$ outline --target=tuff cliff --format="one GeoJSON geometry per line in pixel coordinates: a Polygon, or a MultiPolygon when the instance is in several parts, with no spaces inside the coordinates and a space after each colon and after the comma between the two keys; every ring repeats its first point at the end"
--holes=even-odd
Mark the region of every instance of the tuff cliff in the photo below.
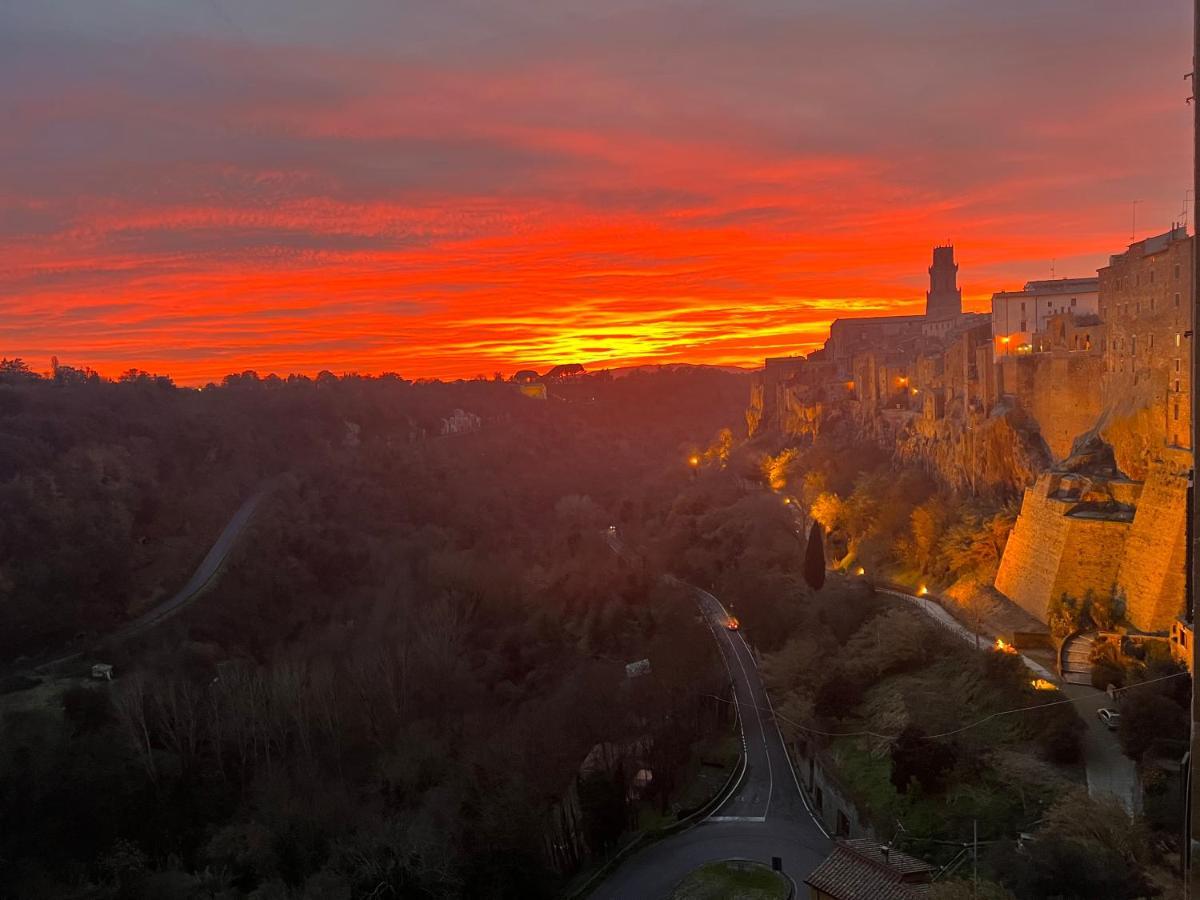
{"type": "Polygon", "coordinates": [[[1034,422],[1021,409],[999,404],[988,416],[970,412],[963,416],[938,419],[917,418],[896,434],[893,441],[894,457],[898,462],[921,467],[953,490],[975,494],[1011,495],[1018,492],[1033,481],[1050,463],[1049,454],[1034,422]]]}
{"type": "Polygon", "coordinates": [[[774,433],[785,438],[800,441],[810,440],[818,435],[825,424],[830,407],[822,398],[820,393],[805,385],[773,377],[767,373],[758,373],[752,377],[750,403],[746,411],[747,433],[751,438],[764,434],[774,433]]]}

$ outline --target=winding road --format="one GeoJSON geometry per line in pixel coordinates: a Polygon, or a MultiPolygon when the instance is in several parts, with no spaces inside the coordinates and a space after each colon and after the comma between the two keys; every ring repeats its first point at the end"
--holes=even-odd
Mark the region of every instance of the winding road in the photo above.
{"type": "MultiPolygon", "coordinates": [[[[730,632],[725,626],[730,616],[714,595],[677,580],[670,579],[692,591],[713,632],[728,669],[740,715],[747,764],[745,773],[737,788],[715,812],[693,828],[653,844],[627,859],[589,895],[596,900],[658,900],[669,897],[673,889],[691,870],[708,861],[739,857],[771,864],[773,856],[782,858],[784,871],[799,884],[828,854],[832,844],[807,809],[776,724],[752,652],[740,632],[730,632]]],[[[622,552],[613,538],[614,550],[622,552]]]]}
{"type": "MultiPolygon", "coordinates": [[[[148,629],[179,612],[203,593],[216,579],[231,552],[263,500],[275,488],[275,481],[270,481],[262,486],[244,501],[228,522],[191,577],[178,591],[146,612],[100,639],[91,649],[107,642],[131,637],[148,629]]],[[[81,650],[38,665],[31,671],[45,672],[79,657],[85,651],[81,650]]]]}

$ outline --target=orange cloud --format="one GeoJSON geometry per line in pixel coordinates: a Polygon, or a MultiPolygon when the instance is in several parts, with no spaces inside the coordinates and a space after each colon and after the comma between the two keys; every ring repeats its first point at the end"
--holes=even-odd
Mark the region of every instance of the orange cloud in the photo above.
{"type": "MultiPolygon", "coordinates": [[[[103,23],[17,22],[0,45],[0,78],[31,86],[0,108],[10,126],[0,140],[0,353],[45,365],[52,354],[111,374],[133,365],[200,384],[234,370],[399,372],[410,377],[460,377],[578,360],[590,366],[683,361],[756,365],[764,357],[819,347],[836,316],[914,312],[921,307],[931,244],[955,241],[968,305],[981,309],[991,293],[1049,273],[1086,275],[1128,239],[1128,200],[1141,196],[1140,223],[1157,231],[1169,225],[1187,177],[1189,111],[1173,92],[1190,47],[1162,17],[1112,6],[1108,26],[1065,48],[1044,25],[1021,30],[995,10],[927,18],[923,35],[891,5],[876,0],[876,19],[779,10],[764,2],[697,15],[677,41],[678,23],[652,4],[528,24],[508,3],[495,6],[517,24],[480,36],[458,19],[390,23],[418,29],[402,54],[373,49],[382,25],[354,17],[269,41],[252,21],[233,35],[164,17],[135,55],[101,37],[103,23]],[[1117,79],[1104,59],[1117,49],[1136,58],[1117,79]],[[1002,42],[1022,42],[1021,66],[1002,42]]],[[[1071,0],[1055,15],[1083,15],[1071,0]]]]}

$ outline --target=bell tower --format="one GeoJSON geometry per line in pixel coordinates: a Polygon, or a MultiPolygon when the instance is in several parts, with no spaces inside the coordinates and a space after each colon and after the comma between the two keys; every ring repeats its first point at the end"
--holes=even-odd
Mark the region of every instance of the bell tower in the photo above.
{"type": "Polygon", "coordinates": [[[930,319],[942,320],[959,316],[962,312],[962,302],[961,289],[957,287],[956,281],[958,266],[954,259],[954,252],[952,244],[933,248],[933,264],[928,270],[930,277],[930,288],[927,294],[926,317],[930,319]]]}

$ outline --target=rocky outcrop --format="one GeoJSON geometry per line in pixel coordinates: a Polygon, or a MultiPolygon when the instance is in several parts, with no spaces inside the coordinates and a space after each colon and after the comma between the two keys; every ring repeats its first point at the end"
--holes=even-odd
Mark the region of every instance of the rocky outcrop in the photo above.
{"type": "Polygon", "coordinates": [[[762,434],[774,433],[783,438],[799,442],[809,441],[818,435],[829,418],[830,408],[813,388],[790,381],[769,378],[760,373],[752,377],[750,404],[746,411],[748,435],[752,438],[762,434]]]}
{"type": "Polygon", "coordinates": [[[932,420],[916,417],[894,436],[894,454],[898,462],[921,467],[947,486],[955,490],[976,494],[1013,495],[1034,482],[1038,474],[1050,465],[1050,457],[1034,423],[1021,410],[999,405],[990,415],[982,416],[975,413],[932,420]]]}

